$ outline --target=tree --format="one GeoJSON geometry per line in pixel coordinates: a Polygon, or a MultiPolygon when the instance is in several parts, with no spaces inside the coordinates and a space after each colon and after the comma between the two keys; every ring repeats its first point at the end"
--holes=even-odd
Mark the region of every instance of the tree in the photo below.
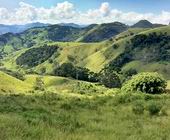
{"type": "Polygon", "coordinates": [[[73,64],[71,63],[64,63],[60,66],[55,68],[54,70],[54,74],[58,76],[69,77],[75,77],[75,68],[73,64]]]}
{"type": "Polygon", "coordinates": [[[101,73],[100,78],[100,82],[107,87],[112,88],[120,88],[121,86],[121,81],[118,74],[114,71],[111,71],[107,69],[106,69],[102,72],[101,73]]]}

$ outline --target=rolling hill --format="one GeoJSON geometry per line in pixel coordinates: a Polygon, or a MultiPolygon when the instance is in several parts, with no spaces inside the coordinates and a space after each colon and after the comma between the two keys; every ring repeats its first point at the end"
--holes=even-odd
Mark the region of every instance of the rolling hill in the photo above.
{"type": "Polygon", "coordinates": [[[70,77],[66,77],[52,76],[55,68],[67,62],[71,63],[75,66],[86,68],[90,69],[91,73],[95,72],[98,73],[104,68],[111,70],[115,70],[119,69],[118,74],[122,74],[131,70],[135,70],[138,72],[148,71],[161,73],[168,80],[167,93],[169,93],[170,87],[170,26],[159,27],[155,28],[132,28],[120,23],[112,23],[99,25],[94,24],[84,28],[77,28],[69,26],[52,25],[47,27],[33,28],[18,34],[8,33],[0,36],[0,118],[1,128],[0,139],[82,139],[86,140],[93,139],[147,139],[169,139],[169,129],[169,106],[170,102],[169,94],[150,95],[135,91],[132,93],[128,93],[118,88],[109,89],[98,83],[94,83],[76,80],[70,77]],[[20,75],[14,75],[18,72],[20,75]]]}
{"type": "MultiPolygon", "coordinates": [[[[143,71],[157,71],[163,74],[169,79],[169,50],[168,43],[170,26],[163,27],[154,29],[146,29],[134,28],[124,32],[118,35],[110,40],[104,42],[98,43],[83,43],[67,42],[63,43],[61,42],[50,43],[45,47],[56,46],[60,48],[49,57],[43,61],[36,59],[35,62],[38,61],[38,65],[32,67],[31,69],[40,73],[42,69],[45,68],[47,73],[51,73],[56,65],[61,64],[65,62],[71,62],[78,66],[87,68],[94,72],[98,72],[108,64],[112,65],[116,61],[121,61],[118,59],[126,60],[126,57],[123,55],[129,54],[134,57],[130,60],[126,61],[122,64],[120,66],[123,71],[127,71],[129,69],[135,69],[140,72],[143,71]],[[163,36],[165,42],[162,48],[159,46],[162,44],[162,40],[157,42],[148,44],[147,41],[145,45],[141,42],[134,42],[135,40],[139,40],[144,37],[146,38],[144,41],[152,37],[155,32],[162,35],[155,36],[155,40],[153,37],[153,42],[163,36]],[[138,43],[138,47],[134,47],[134,43],[138,43]],[[154,57],[151,57],[154,51],[154,57]],[[129,52],[127,51],[128,47],[130,50],[129,52]],[[151,34],[152,36],[147,36],[151,34]]],[[[43,47],[38,47],[26,49],[22,49],[16,52],[6,56],[3,60],[4,66],[10,69],[18,69],[18,65],[16,64],[16,60],[22,55],[23,59],[27,59],[26,65],[32,57],[27,55],[27,51],[31,51],[31,50],[35,51],[40,49],[43,47]]]]}
{"type": "Polygon", "coordinates": [[[25,83],[25,82],[15,78],[16,77],[13,77],[5,73],[0,71],[0,84],[1,82],[0,87],[0,92],[3,93],[12,93],[10,94],[15,93],[22,93],[27,92],[31,90],[32,90],[31,85],[29,83],[25,83]]]}
{"type": "Polygon", "coordinates": [[[123,71],[127,71],[130,69],[134,69],[139,72],[146,71],[156,71],[163,74],[167,79],[170,79],[170,50],[169,46],[170,38],[170,26],[166,26],[154,28],[131,28],[119,22],[104,24],[99,25],[95,24],[84,28],[77,28],[68,26],[52,25],[47,27],[37,28],[30,29],[22,33],[18,34],[14,34],[10,33],[0,36],[1,55],[2,59],[1,63],[5,68],[14,70],[21,69],[25,71],[34,71],[40,73],[43,71],[48,74],[52,73],[56,66],[66,62],[70,62],[77,66],[82,67],[88,68],[92,71],[97,72],[101,71],[105,67],[110,67],[108,68],[119,67],[123,71]],[[51,48],[56,47],[58,48],[56,50],[51,48]],[[31,62],[31,68],[28,62],[31,62]],[[32,62],[35,62],[35,65],[32,65],[32,62]],[[38,56],[38,53],[43,54],[38,56]],[[33,57],[32,54],[36,54],[33,57]]]}
{"type": "Polygon", "coordinates": [[[72,41],[81,42],[97,42],[106,40],[113,36],[114,36],[126,30],[129,27],[121,23],[115,22],[116,23],[100,24],[102,25],[93,24],[83,28],[79,28],[70,26],[56,25],[51,25],[43,27],[37,27],[30,29],[27,30],[21,33],[16,34],[12,33],[7,33],[0,36],[0,48],[3,53],[3,49],[7,46],[14,50],[17,50],[23,47],[28,48],[29,48],[36,45],[44,44],[44,43],[60,41],[61,42],[68,42],[72,41]]]}

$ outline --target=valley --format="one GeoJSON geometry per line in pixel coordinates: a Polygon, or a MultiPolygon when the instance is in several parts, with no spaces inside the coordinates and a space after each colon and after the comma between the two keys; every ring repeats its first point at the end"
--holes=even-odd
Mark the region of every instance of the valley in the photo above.
{"type": "Polygon", "coordinates": [[[118,139],[135,140],[139,139],[146,140],[166,140],[170,139],[169,131],[170,129],[170,111],[169,107],[170,103],[170,25],[153,24],[146,20],[142,20],[132,26],[117,22],[101,24],[94,24],[87,26],[77,26],[74,24],[63,24],[49,25],[28,29],[20,33],[7,33],[0,35],[0,130],[0,139],[15,140],[23,139],[40,140],[90,140],[88,139],[101,140],[118,139]],[[126,90],[126,86],[135,88],[128,92],[126,90]]]}

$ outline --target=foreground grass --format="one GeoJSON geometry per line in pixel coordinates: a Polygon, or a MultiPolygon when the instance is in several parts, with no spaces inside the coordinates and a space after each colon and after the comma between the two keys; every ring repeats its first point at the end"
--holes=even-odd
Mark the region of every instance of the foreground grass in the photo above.
{"type": "Polygon", "coordinates": [[[170,139],[170,119],[169,115],[170,109],[168,108],[170,104],[170,95],[157,95],[153,96],[141,94],[123,94],[125,93],[116,94],[113,96],[94,96],[94,98],[86,98],[72,97],[62,96],[58,94],[50,93],[34,93],[34,95],[0,95],[0,139],[11,140],[55,140],[87,140],[91,139],[96,140],[114,140],[112,139],[121,140],[162,140],[166,140],[170,139]],[[154,102],[162,105],[166,113],[157,115],[151,116],[147,110],[147,109],[140,115],[133,112],[132,109],[135,106],[136,102],[142,102],[146,107],[149,103],[154,102]]]}
{"type": "Polygon", "coordinates": [[[170,91],[170,79],[168,82],[167,89],[169,89],[170,91]]]}

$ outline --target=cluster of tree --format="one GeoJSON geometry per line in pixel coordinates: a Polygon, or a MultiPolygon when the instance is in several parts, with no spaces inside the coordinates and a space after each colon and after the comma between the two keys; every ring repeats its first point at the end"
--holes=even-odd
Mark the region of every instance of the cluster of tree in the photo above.
{"type": "Polygon", "coordinates": [[[78,67],[75,66],[71,63],[64,63],[60,66],[57,66],[54,70],[54,75],[66,77],[70,77],[75,79],[80,80],[92,82],[96,82],[100,81],[98,79],[98,74],[90,71],[90,70],[86,68],[78,67]]]}
{"type": "Polygon", "coordinates": [[[30,49],[24,53],[19,56],[16,60],[17,65],[24,66],[33,67],[38,65],[46,61],[47,60],[57,51],[58,47],[56,46],[49,46],[45,45],[43,46],[38,48],[34,48],[30,49]]]}
{"type": "Polygon", "coordinates": [[[71,63],[64,63],[60,66],[57,66],[54,70],[54,75],[65,77],[70,77],[75,79],[80,80],[91,82],[98,82],[102,84],[107,87],[112,88],[120,88],[123,82],[130,78],[133,75],[137,74],[137,71],[135,69],[131,69],[127,71],[123,72],[119,72],[119,74],[117,71],[105,68],[101,72],[97,73],[92,72],[88,69],[87,68],[77,67],[75,66],[71,63]]]}
{"type": "Polygon", "coordinates": [[[169,50],[170,52],[170,46],[169,41],[170,43],[170,36],[165,33],[167,32],[158,34],[154,32],[148,35],[144,35],[144,34],[137,35],[131,40],[132,44],[132,46],[128,49],[140,49],[147,48],[147,54],[146,52],[142,55],[145,57],[145,61],[147,62],[158,61],[169,61],[170,59],[170,55],[169,50]]]}

